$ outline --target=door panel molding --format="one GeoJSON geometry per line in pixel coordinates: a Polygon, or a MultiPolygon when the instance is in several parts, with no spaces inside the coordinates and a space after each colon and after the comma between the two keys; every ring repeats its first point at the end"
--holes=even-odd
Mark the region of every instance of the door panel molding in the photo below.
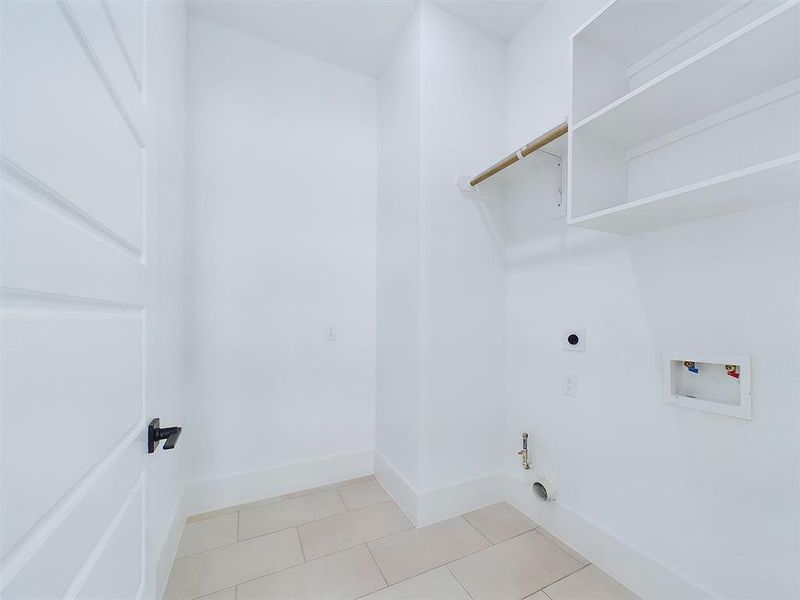
{"type": "Polygon", "coordinates": [[[0,594],[5,599],[13,598],[5,593],[10,586],[15,583],[16,578],[61,527],[92,492],[101,489],[102,480],[112,474],[113,468],[125,455],[129,448],[142,467],[139,471],[143,473],[143,462],[146,455],[144,433],[147,423],[143,419],[127,431],[123,439],[112,452],[96,465],[66,494],[51,509],[3,558],[3,564],[0,570],[0,594]],[[134,446],[141,444],[140,449],[134,446]]]}
{"type": "MultiPolygon", "coordinates": [[[[132,474],[137,480],[143,472],[145,454],[144,445],[145,420],[142,420],[130,429],[121,443],[104,460],[99,463],[37,523],[21,541],[5,556],[0,574],[0,595],[6,600],[13,600],[16,588],[25,588],[27,583],[41,576],[43,565],[50,567],[57,563],[60,568],[69,569],[70,565],[64,564],[63,556],[48,557],[48,546],[60,536],[73,542],[94,540],[86,550],[86,556],[99,539],[105,522],[94,537],[85,525],[87,517],[96,518],[96,510],[108,507],[113,515],[125,499],[120,498],[118,503],[109,503],[108,498],[113,498],[113,489],[129,489],[130,485],[123,482],[132,474]]],[[[64,586],[55,593],[56,597],[62,595],[75,577],[82,561],[78,561],[73,572],[60,583],[64,586]]],[[[73,556],[79,552],[73,546],[73,556]]],[[[64,545],[58,540],[55,545],[64,545]]],[[[52,568],[48,569],[52,578],[52,568]]]]}
{"type": "Polygon", "coordinates": [[[2,517],[6,523],[2,551],[6,553],[99,462],[119,445],[129,430],[144,419],[143,341],[144,329],[142,315],[66,314],[43,310],[20,318],[4,316],[2,323],[3,379],[2,440],[4,483],[2,494],[2,517]]]}
{"type": "Polygon", "coordinates": [[[127,18],[118,13],[126,9],[123,2],[115,1],[101,0],[103,9],[106,14],[132,75],[136,81],[139,91],[144,92],[143,70],[144,58],[144,27],[145,17],[144,13],[146,9],[144,3],[139,3],[138,15],[134,15],[132,10],[128,10],[127,18]]]}
{"type": "Polygon", "coordinates": [[[97,0],[83,0],[79,3],[57,0],[58,5],[90,62],[140,148],[145,149],[146,111],[141,94],[125,61],[122,50],[112,30],[105,11],[97,0]]]}
{"type": "Polygon", "coordinates": [[[64,600],[70,600],[82,594],[87,583],[101,564],[105,553],[110,546],[113,537],[118,534],[122,522],[137,501],[139,505],[140,560],[139,583],[135,598],[140,598],[144,589],[145,577],[144,561],[145,543],[144,530],[142,526],[144,522],[146,491],[146,475],[143,471],[137,482],[124,501],[103,533],[101,537],[86,560],[64,596],[64,600]]]}
{"type": "Polygon", "coordinates": [[[111,315],[129,315],[135,317],[141,317],[144,307],[136,304],[61,294],[30,289],[16,288],[5,286],[0,286],[0,297],[3,307],[2,313],[4,318],[17,318],[39,314],[44,310],[51,310],[53,315],[64,317],[77,315],[101,317],[111,315]]]}
{"type": "Polygon", "coordinates": [[[3,180],[3,187],[13,190],[16,194],[53,211],[66,221],[70,222],[88,235],[96,237],[127,256],[142,263],[142,249],[112,229],[100,220],[70,200],[4,155],[0,154],[0,174],[3,180]]]}
{"type": "Polygon", "coordinates": [[[48,197],[93,224],[99,230],[107,229],[126,242],[122,244],[140,253],[143,249],[146,182],[145,152],[135,138],[114,96],[119,97],[87,54],[87,42],[82,43],[62,5],[49,1],[28,3],[3,2],[2,38],[3,101],[0,107],[3,131],[2,152],[22,180],[45,192],[48,197]]]}

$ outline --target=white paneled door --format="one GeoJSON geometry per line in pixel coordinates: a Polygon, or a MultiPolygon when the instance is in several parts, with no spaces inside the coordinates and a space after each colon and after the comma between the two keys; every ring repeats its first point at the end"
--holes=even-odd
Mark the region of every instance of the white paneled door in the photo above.
{"type": "Polygon", "coordinates": [[[150,199],[145,62],[145,8],[140,2],[125,0],[4,0],[0,1],[1,92],[0,153],[2,185],[0,223],[2,337],[0,361],[2,488],[0,492],[0,597],[9,600],[20,598],[139,598],[145,587],[146,412],[148,311],[154,289],[149,257],[155,224],[150,199]]]}

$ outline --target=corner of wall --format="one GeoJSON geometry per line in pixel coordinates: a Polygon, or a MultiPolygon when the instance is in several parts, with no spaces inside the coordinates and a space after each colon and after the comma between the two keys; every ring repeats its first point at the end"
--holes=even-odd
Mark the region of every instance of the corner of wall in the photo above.
{"type": "Polygon", "coordinates": [[[503,491],[504,473],[495,473],[426,491],[419,494],[418,515],[417,526],[424,526],[466,513],[503,500],[503,491]]]}
{"type": "Polygon", "coordinates": [[[407,480],[377,449],[374,453],[374,472],[375,476],[405,514],[415,525],[417,524],[418,502],[417,494],[413,487],[407,480]]]}
{"type": "Polygon", "coordinates": [[[490,504],[503,500],[504,473],[496,473],[425,491],[417,491],[399,471],[379,452],[375,450],[375,476],[404,512],[417,527],[422,527],[469,512],[490,504]]]}

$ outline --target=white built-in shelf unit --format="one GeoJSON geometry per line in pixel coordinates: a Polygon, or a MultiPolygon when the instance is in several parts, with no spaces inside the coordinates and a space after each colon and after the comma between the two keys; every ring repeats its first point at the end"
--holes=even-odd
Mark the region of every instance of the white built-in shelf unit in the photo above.
{"type": "Polygon", "coordinates": [[[685,2],[673,0],[615,0],[572,36],[572,100],[569,140],[568,223],[618,234],[631,234],[800,197],[800,7],[797,0],[782,2],[755,0],[685,2]]]}

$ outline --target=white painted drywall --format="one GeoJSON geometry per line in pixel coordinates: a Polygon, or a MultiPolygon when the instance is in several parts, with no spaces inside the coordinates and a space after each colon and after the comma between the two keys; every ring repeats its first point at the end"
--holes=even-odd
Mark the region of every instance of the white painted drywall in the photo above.
{"type": "Polygon", "coordinates": [[[476,173],[502,156],[503,142],[505,83],[505,44],[430,3],[421,4],[421,184],[420,188],[422,260],[421,265],[421,380],[422,390],[420,488],[426,491],[490,475],[500,470],[501,458],[499,453],[503,419],[504,264],[472,198],[461,193],[455,185],[457,175],[476,173]]]}
{"type": "Polygon", "coordinates": [[[192,434],[198,466],[197,480],[220,478],[323,457],[373,448],[375,379],[376,143],[376,80],[196,17],[189,17],[189,67],[191,190],[193,205],[192,294],[194,302],[193,376],[195,401],[192,434]],[[336,327],[336,340],[326,340],[327,327],[336,327]]]}
{"type": "MultiPolygon", "coordinates": [[[[521,429],[531,432],[534,473],[550,476],[558,486],[559,500],[540,512],[554,523],[563,522],[562,513],[568,510],[714,595],[729,598],[786,598],[798,596],[798,346],[798,204],[783,204],[625,238],[565,228],[564,221],[554,221],[546,205],[532,210],[529,197],[525,217],[533,222],[527,246],[520,240],[507,274],[508,405],[505,450],[507,472],[515,478],[523,477],[515,454],[521,429]],[[753,370],[753,422],[673,407],[662,402],[661,353],[665,350],[751,354],[753,370]],[[571,327],[586,330],[586,352],[563,352],[560,333],[571,327]],[[568,370],[578,373],[578,394],[574,399],[561,394],[562,376],[568,370]]],[[[508,145],[518,145],[561,119],[569,109],[569,33],[591,16],[598,4],[556,2],[547,4],[509,43],[508,145]]],[[[658,585],[619,565],[612,573],[626,583],[637,583],[639,593],[659,597],[658,585]]],[[[512,198],[511,210],[523,210],[524,198],[512,198]]],[[[609,557],[591,556],[602,568],[609,557]]]]}
{"type": "MultiPolygon", "coordinates": [[[[420,381],[420,159],[420,16],[417,10],[409,21],[378,82],[378,133],[377,260],[377,365],[375,449],[392,469],[414,489],[419,484],[420,381]]],[[[405,510],[414,514],[414,509],[406,503],[405,510]]],[[[401,493],[394,490],[395,498],[401,493]]]]}
{"type": "Polygon", "coordinates": [[[379,82],[380,132],[378,235],[378,324],[377,429],[378,475],[418,524],[444,518],[486,502],[488,483],[464,487],[470,492],[453,499],[429,493],[466,482],[489,482],[501,469],[500,449],[503,423],[504,266],[473,200],[457,190],[456,175],[475,172],[497,159],[503,146],[505,81],[505,44],[428,3],[416,11],[379,82]]]}

